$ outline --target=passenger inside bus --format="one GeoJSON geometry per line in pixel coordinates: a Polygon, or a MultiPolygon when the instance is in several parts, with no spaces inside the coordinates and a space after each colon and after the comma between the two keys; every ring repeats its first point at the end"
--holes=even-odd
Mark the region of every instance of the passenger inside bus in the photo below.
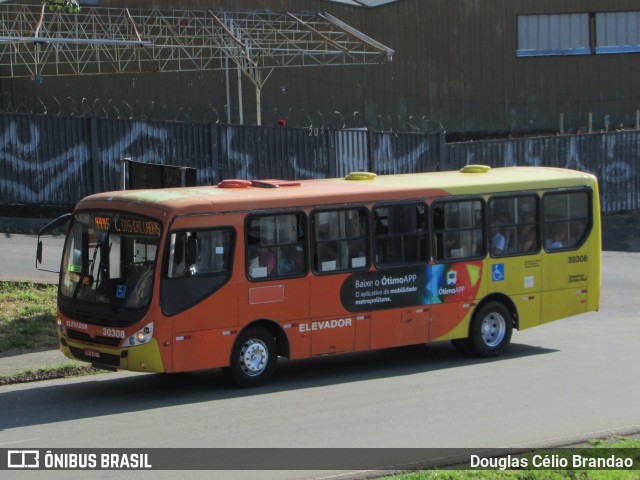
{"type": "Polygon", "coordinates": [[[551,237],[545,240],[545,245],[547,249],[551,250],[564,248],[565,230],[564,226],[561,225],[554,227],[551,237]]]}
{"type": "Polygon", "coordinates": [[[276,259],[271,249],[263,246],[256,247],[251,247],[248,255],[249,261],[249,273],[252,278],[257,278],[266,277],[275,274],[276,259]]]}
{"type": "Polygon", "coordinates": [[[460,244],[460,232],[452,232],[446,234],[445,247],[445,259],[456,258],[460,258],[465,256],[464,248],[460,244]]]}
{"type": "Polygon", "coordinates": [[[508,235],[506,225],[511,222],[506,214],[501,214],[497,216],[494,228],[492,229],[490,246],[492,255],[499,255],[505,253],[508,246],[508,235]]]}
{"type": "Polygon", "coordinates": [[[272,274],[273,271],[276,264],[275,256],[271,250],[271,249],[264,247],[258,247],[258,254],[259,266],[265,268],[267,273],[267,276],[272,274]]]}
{"type": "Polygon", "coordinates": [[[297,256],[295,247],[284,247],[280,249],[280,254],[278,260],[278,275],[287,275],[295,273],[300,272],[296,259],[297,256]]]}
{"type": "Polygon", "coordinates": [[[533,218],[529,218],[524,220],[527,222],[519,227],[518,238],[518,252],[528,252],[536,250],[537,246],[537,238],[536,225],[532,222],[534,222],[533,218]]]}

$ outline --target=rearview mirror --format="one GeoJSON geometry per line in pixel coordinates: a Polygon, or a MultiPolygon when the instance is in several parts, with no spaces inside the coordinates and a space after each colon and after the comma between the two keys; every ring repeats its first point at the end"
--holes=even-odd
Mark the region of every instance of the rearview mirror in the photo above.
{"type": "Polygon", "coordinates": [[[59,273],[59,268],[63,242],[71,218],[71,214],[67,213],[51,221],[40,230],[38,236],[36,252],[36,261],[35,266],[37,270],[55,273],[59,273]],[[47,250],[52,250],[48,264],[42,267],[45,246],[42,237],[47,237],[47,250]]]}

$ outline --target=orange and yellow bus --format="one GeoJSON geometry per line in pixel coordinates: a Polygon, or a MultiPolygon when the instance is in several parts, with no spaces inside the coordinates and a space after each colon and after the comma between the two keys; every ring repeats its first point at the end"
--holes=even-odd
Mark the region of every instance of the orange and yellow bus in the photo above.
{"type": "Polygon", "coordinates": [[[100,368],[152,372],[180,372],[221,367],[238,386],[256,386],[271,379],[279,357],[295,359],[449,340],[462,352],[491,357],[506,350],[514,328],[521,330],[600,308],[601,250],[598,186],[595,176],[577,171],[538,167],[491,168],[472,164],[459,171],[381,176],[365,172],[352,173],[344,178],[296,181],[270,180],[224,180],[216,186],[100,193],[82,199],[71,214],[61,263],[58,302],[58,332],[61,351],[69,358],[86,361],[100,368]]]}

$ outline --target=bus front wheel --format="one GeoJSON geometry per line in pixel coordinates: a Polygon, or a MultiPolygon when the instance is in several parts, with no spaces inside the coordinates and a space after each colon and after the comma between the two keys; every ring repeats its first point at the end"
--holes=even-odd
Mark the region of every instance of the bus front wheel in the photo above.
{"type": "Polygon", "coordinates": [[[513,316],[509,309],[501,302],[490,302],[483,306],[475,313],[470,331],[470,336],[467,340],[467,348],[474,353],[482,357],[492,357],[500,354],[506,349],[510,342],[513,328],[513,316]]]}
{"type": "Polygon", "coordinates": [[[253,387],[267,383],[274,374],[277,363],[277,353],[276,342],[272,334],[262,327],[251,327],[240,334],[235,343],[232,352],[229,366],[223,371],[232,382],[241,387],[253,387]]]}

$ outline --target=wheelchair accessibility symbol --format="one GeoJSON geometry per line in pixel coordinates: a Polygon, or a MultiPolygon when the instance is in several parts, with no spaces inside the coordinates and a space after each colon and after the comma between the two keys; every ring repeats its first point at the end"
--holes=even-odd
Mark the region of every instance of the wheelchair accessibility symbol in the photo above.
{"type": "Polygon", "coordinates": [[[120,284],[117,285],[116,294],[116,298],[120,299],[124,299],[126,295],[126,285],[120,284]]]}
{"type": "Polygon", "coordinates": [[[505,273],[504,264],[502,263],[500,264],[496,264],[492,265],[492,280],[493,282],[497,282],[504,281],[505,277],[505,273]]]}

